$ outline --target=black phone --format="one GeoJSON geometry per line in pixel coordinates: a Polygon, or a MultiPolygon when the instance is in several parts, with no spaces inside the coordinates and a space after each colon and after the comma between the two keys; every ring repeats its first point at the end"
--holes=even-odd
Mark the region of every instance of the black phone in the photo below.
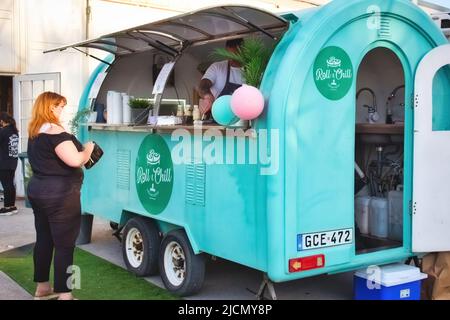
{"type": "Polygon", "coordinates": [[[91,168],[98,162],[103,155],[103,150],[99,147],[97,143],[93,142],[94,144],[94,148],[89,160],[84,165],[86,169],[90,169],[91,168]]]}

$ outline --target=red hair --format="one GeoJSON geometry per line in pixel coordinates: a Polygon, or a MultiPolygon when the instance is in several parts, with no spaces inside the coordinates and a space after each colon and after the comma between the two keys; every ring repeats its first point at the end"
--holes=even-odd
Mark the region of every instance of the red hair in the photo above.
{"type": "Polygon", "coordinates": [[[62,126],[58,118],[53,114],[52,107],[58,106],[62,103],[66,104],[67,102],[65,97],[53,92],[45,92],[40,94],[35,101],[32,112],[32,117],[28,127],[28,134],[29,138],[34,139],[39,133],[40,129],[44,123],[52,123],[57,125],[62,126]]]}

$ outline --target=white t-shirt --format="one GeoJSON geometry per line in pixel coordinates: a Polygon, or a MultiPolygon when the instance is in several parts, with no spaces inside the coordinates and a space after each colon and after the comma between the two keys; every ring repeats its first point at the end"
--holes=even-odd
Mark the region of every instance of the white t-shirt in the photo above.
{"type": "MultiPolygon", "coordinates": [[[[228,61],[226,60],[224,61],[216,62],[211,65],[206,71],[202,79],[207,79],[211,81],[213,85],[210,90],[216,99],[224,88],[226,83],[228,65],[228,61]]],[[[241,68],[234,67],[230,66],[230,75],[229,82],[237,84],[243,84],[242,76],[241,72],[241,68]]]]}

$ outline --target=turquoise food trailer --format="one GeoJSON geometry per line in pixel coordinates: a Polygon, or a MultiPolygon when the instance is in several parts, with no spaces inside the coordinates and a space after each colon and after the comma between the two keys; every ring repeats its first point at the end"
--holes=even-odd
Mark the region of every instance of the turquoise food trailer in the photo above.
{"type": "Polygon", "coordinates": [[[449,215],[450,144],[450,47],[445,37],[429,16],[409,0],[334,0],[321,8],[279,15],[244,6],[221,6],[186,14],[52,50],[88,48],[109,52],[92,75],[80,100],[80,111],[88,106],[99,112],[105,104],[109,114],[115,113],[108,91],[122,92],[134,97],[152,97],[153,110],[143,110],[144,122],[137,120],[133,123],[90,123],[80,126],[80,140],[95,140],[104,150],[104,158],[85,174],[82,196],[83,212],[110,220],[118,225],[122,233],[123,257],[129,270],[141,276],[159,272],[167,289],[183,296],[199,291],[203,282],[205,255],[215,256],[260,270],[268,281],[279,282],[401,261],[419,253],[450,250],[449,215]],[[260,88],[265,98],[264,113],[245,127],[227,127],[211,124],[195,125],[173,122],[179,105],[196,104],[195,88],[201,78],[202,64],[214,48],[223,47],[225,39],[258,36],[269,45],[276,44],[260,88]],[[158,77],[153,75],[160,59],[166,63],[158,77]]]}

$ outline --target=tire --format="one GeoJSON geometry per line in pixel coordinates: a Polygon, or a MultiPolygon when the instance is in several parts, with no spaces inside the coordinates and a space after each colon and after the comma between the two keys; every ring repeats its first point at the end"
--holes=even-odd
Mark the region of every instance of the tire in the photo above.
{"type": "Polygon", "coordinates": [[[203,285],[205,272],[205,260],[203,255],[196,255],[193,251],[186,234],[183,230],[176,230],[169,233],[163,238],[160,249],[159,262],[159,266],[161,277],[166,288],[170,292],[180,296],[187,296],[197,293],[203,285]],[[179,258],[175,261],[174,254],[179,258]]]}
{"type": "Polygon", "coordinates": [[[158,274],[158,257],[161,239],[160,238],[158,229],[152,220],[141,217],[137,217],[129,220],[123,231],[122,246],[122,252],[124,261],[128,270],[138,276],[145,276],[158,274]]]}

